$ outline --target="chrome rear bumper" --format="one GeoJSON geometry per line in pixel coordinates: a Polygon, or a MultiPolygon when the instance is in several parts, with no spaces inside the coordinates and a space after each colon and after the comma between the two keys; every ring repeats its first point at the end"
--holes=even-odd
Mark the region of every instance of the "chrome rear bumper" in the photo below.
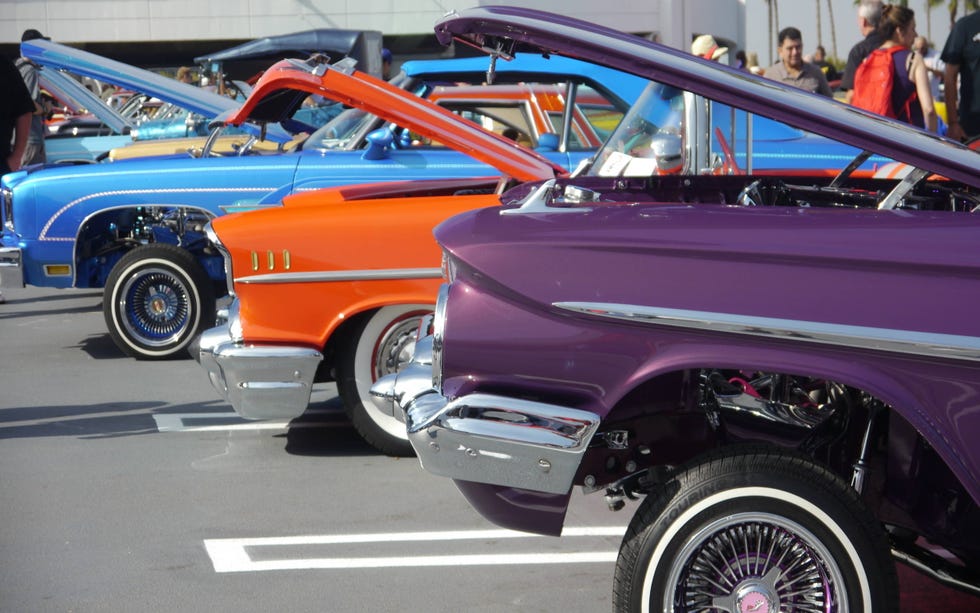
{"type": "Polygon", "coordinates": [[[224,324],[203,332],[197,341],[197,349],[192,353],[207,373],[213,386],[241,417],[249,419],[290,419],[300,416],[308,406],[315,374],[322,357],[320,352],[309,348],[288,346],[251,346],[235,340],[231,337],[229,324],[224,324]]]}
{"type": "Polygon", "coordinates": [[[600,417],[588,411],[490,394],[473,394],[450,400],[431,387],[431,344],[420,338],[413,362],[399,373],[379,379],[372,388],[372,394],[389,401],[397,416],[404,415],[409,439],[424,468],[434,474],[462,480],[564,495],[570,490],[581,459],[599,425],[600,417]],[[430,383],[425,390],[420,384],[427,376],[430,383]]]}

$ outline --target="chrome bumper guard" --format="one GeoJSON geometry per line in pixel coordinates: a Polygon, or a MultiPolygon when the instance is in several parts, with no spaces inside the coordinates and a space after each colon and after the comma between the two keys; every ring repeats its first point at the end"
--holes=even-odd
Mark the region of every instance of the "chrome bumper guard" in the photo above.
{"type": "Polygon", "coordinates": [[[599,425],[600,416],[588,411],[490,394],[471,394],[450,401],[432,387],[431,336],[418,340],[413,362],[399,373],[380,378],[372,388],[372,394],[389,402],[396,416],[404,417],[410,441],[425,469],[434,474],[462,480],[564,495],[570,490],[581,459],[599,425]]]}
{"type": "Polygon", "coordinates": [[[322,357],[320,352],[309,348],[286,346],[251,346],[232,340],[229,323],[207,330],[199,337],[194,355],[205,370],[213,386],[233,407],[237,414],[246,419],[292,419],[302,414],[309,404],[315,374],[322,357]]]}
{"type": "Polygon", "coordinates": [[[24,286],[24,275],[22,261],[22,252],[20,248],[16,247],[0,247],[0,287],[11,288],[20,288],[24,286]]]}

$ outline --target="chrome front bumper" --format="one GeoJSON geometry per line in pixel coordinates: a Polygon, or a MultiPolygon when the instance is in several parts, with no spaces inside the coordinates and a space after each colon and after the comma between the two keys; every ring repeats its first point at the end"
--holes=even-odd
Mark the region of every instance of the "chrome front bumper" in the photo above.
{"type": "Polygon", "coordinates": [[[13,288],[19,288],[24,286],[24,274],[22,261],[22,252],[20,248],[16,247],[6,247],[0,246],[0,287],[13,288]]]}
{"type": "Polygon", "coordinates": [[[432,387],[432,367],[431,336],[417,341],[415,359],[399,373],[380,378],[372,388],[372,394],[387,401],[395,416],[405,420],[409,439],[424,468],[434,474],[462,480],[557,494],[569,492],[582,457],[599,425],[600,417],[588,411],[490,394],[471,394],[450,401],[432,387]]]}
{"type": "Polygon", "coordinates": [[[212,384],[241,417],[249,419],[290,419],[300,416],[309,404],[312,386],[317,368],[323,356],[319,351],[303,347],[281,346],[252,346],[234,340],[230,333],[231,325],[227,323],[205,331],[197,340],[197,349],[192,353],[207,373],[212,384]]]}

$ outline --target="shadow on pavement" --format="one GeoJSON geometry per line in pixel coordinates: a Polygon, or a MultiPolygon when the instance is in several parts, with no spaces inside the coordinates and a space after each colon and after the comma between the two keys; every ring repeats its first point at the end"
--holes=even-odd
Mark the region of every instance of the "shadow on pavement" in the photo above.
{"type": "Polygon", "coordinates": [[[339,397],[334,396],[326,400],[312,403],[304,414],[290,422],[287,432],[276,436],[286,439],[285,450],[292,455],[322,457],[341,456],[380,455],[378,451],[364,441],[350,422],[344,411],[342,402],[339,397]]]}
{"type": "MultiPolygon", "coordinates": [[[[154,409],[166,408],[168,412],[200,413],[214,410],[213,405],[221,403],[210,401],[205,403],[195,403],[175,406],[162,402],[115,402],[87,405],[12,407],[0,411],[0,439],[32,438],[65,436],[83,439],[98,439],[159,433],[159,429],[154,417],[154,409]]],[[[225,412],[224,407],[219,407],[219,412],[225,412]]]]}
{"type": "Polygon", "coordinates": [[[109,359],[133,359],[126,355],[115,345],[110,336],[107,334],[92,335],[84,339],[77,345],[69,347],[73,349],[80,349],[86,353],[91,357],[98,360],[109,359]]]}
{"type": "Polygon", "coordinates": [[[26,299],[11,299],[5,295],[6,299],[6,304],[0,305],[0,320],[28,317],[36,317],[42,315],[60,315],[102,311],[101,303],[67,306],[62,306],[66,300],[76,300],[79,296],[74,296],[63,298],[58,298],[54,296],[26,299]],[[42,304],[54,302],[59,308],[52,304],[42,304]]]}

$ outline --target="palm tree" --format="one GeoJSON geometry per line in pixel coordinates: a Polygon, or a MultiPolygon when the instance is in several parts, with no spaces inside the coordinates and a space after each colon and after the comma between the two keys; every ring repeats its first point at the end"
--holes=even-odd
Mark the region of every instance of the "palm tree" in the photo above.
{"type": "MultiPolygon", "coordinates": [[[[950,24],[951,29],[956,20],[956,16],[959,6],[958,0],[950,0],[949,4],[950,24]]],[[[980,0],[964,0],[964,14],[968,14],[971,12],[980,8],[980,0]]]]}
{"type": "Polygon", "coordinates": [[[832,46],[833,50],[833,57],[838,58],[836,34],[835,23],[833,12],[833,5],[832,0],[827,0],[828,14],[829,21],[831,30],[832,46]]]}
{"type": "Polygon", "coordinates": [[[769,62],[770,64],[774,63],[773,55],[773,51],[775,48],[775,34],[779,29],[778,6],[778,0],[764,0],[767,6],[769,33],[769,62]]]}
{"type": "Polygon", "coordinates": [[[934,8],[943,4],[943,0],[925,0],[925,4],[926,6],[925,11],[927,27],[927,37],[929,41],[932,41],[931,24],[931,13],[934,8]]]}
{"type": "Polygon", "coordinates": [[[816,19],[817,45],[823,45],[822,36],[821,19],[820,0],[816,0],[816,19]]]}
{"type": "Polygon", "coordinates": [[[771,65],[773,62],[774,36],[774,31],[773,27],[774,23],[773,14],[773,0],[765,0],[767,7],[768,30],[769,38],[768,50],[769,64],[771,65]]]}

